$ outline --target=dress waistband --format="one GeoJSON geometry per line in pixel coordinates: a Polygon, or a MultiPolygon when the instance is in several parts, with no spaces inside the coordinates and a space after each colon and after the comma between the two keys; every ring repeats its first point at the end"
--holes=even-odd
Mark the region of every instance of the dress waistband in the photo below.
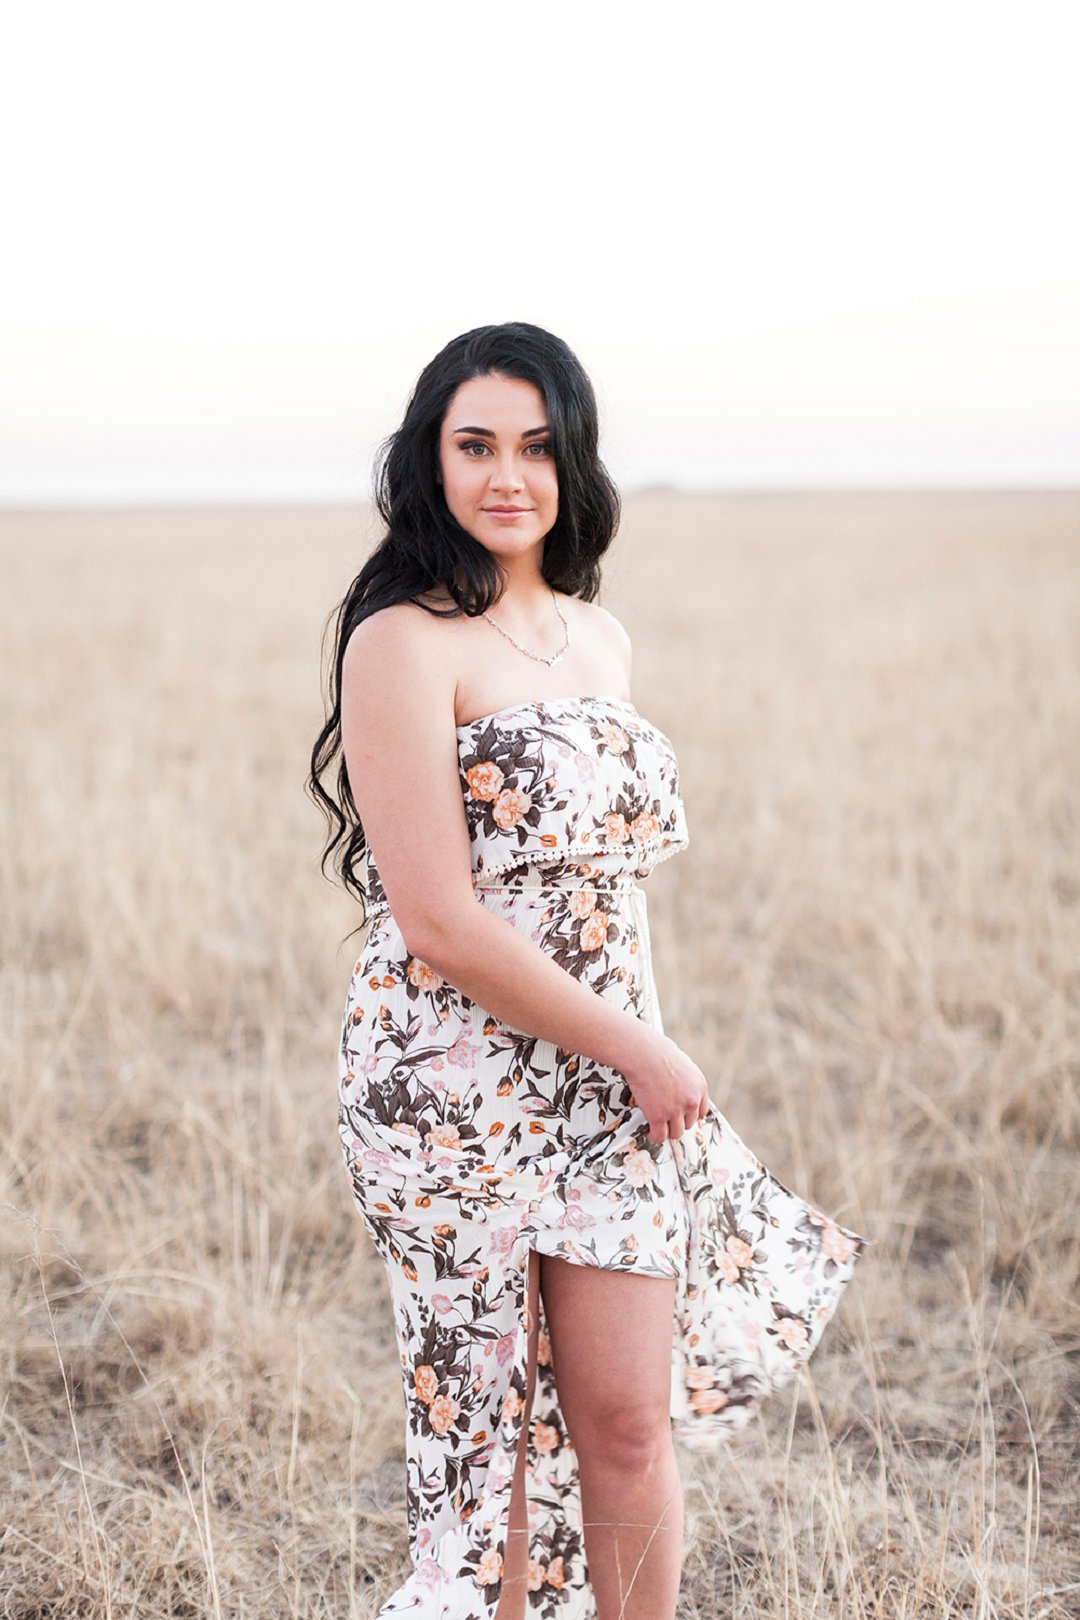
{"type": "Polygon", "coordinates": [[[474,890],[489,892],[505,892],[537,890],[561,890],[594,889],[598,892],[632,892],[642,887],[632,875],[600,874],[595,873],[579,876],[562,872],[558,874],[545,874],[541,868],[533,867],[527,877],[516,876],[509,880],[486,881],[481,878],[473,882],[474,890]]]}
{"type": "MultiPolygon", "coordinates": [[[[593,890],[600,895],[614,893],[644,896],[644,891],[639,881],[630,873],[606,873],[593,871],[580,874],[563,870],[551,872],[535,864],[522,873],[519,869],[505,878],[488,879],[484,874],[476,874],[472,885],[475,892],[503,894],[519,892],[593,890]]],[[[367,914],[370,919],[390,914],[389,900],[381,899],[368,905],[367,914]]]]}

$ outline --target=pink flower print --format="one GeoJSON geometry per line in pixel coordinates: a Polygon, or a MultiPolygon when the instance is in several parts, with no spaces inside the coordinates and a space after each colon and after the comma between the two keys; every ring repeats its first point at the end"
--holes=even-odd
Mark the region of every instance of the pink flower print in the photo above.
{"type": "Polygon", "coordinates": [[[518,789],[506,789],[498,795],[493,807],[492,814],[497,825],[504,830],[510,830],[518,824],[532,807],[532,801],[529,795],[518,789]]]}
{"type": "Polygon", "coordinates": [[[505,1366],[508,1361],[512,1359],[515,1347],[515,1335],[509,1334],[503,1336],[496,1342],[495,1351],[497,1360],[500,1366],[505,1366]]]}
{"type": "Polygon", "coordinates": [[[562,1226],[578,1230],[583,1230],[594,1225],[596,1220],[579,1205],[570,1205],[566,1210],[562,1218],[562,1226]]]}
{"type": "Polygon", "coordinates": [[[489,1232],[488,1244],[490,1251],[499,1256],[504,1256],[511,1253],[518,1236],[520,1228],[516,1225],[497,1227],[489,1232]]]}
{"type": "Polygon", "coordinates": [[[431,1303],[434,1310],[440,1314],[445,1315],[454,1309],[454,1304],[450,1297],[441,1293],[436,1293],[431,1296],[431,1303]]]}
{"type": "Polygon", "coordinates": [[[588,889],[580,888],[574,891],[571,903],[571,915],[576,919],[580,920],[588,917],[594,910],[597,904],[595,892],[588,889]]]}
{"type": "MultiPolygon", "coordinates": [[[[432,1590],[446,1580],[446,1573],[434,1558],[425,1558],[418,1566],[416,1572],[416,1581],[432,1590]]],[[[425,1526],[420,1532],[418,1539],[418,1546],[426,1546],[431,1537],[431,1530],[425,1526]]]]}
{"type": "Polygon", "coordinates": [[[446,1056],[447,1062],[453,1066],[470,1067],[475,1064],[479,1043],[473,1042],[463,1036],[458,1038],[447,1051],[446,1056]]]}

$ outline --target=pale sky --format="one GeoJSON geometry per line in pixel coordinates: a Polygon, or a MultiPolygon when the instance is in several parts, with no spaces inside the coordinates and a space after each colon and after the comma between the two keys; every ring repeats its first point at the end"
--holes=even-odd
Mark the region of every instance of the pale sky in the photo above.
{"type": "Polygon", "coordinates": [[[0,75],[4,251],[0,265],[0,502],[366,499],[374,447],[397,426],[418,372],[449,339],[476,325],[521,318],[568,340],[591,375],[601,403],[602,454],[624,490],[659,481],[690,487],[1080,484],[1080,110],[1071,4],[1026,4],[672,3],[640,9],[610,0],[551,0],[535,7],[494,5],[189,2],[173,7],[104,1],[28,6],[8,17],[0,75]]]}

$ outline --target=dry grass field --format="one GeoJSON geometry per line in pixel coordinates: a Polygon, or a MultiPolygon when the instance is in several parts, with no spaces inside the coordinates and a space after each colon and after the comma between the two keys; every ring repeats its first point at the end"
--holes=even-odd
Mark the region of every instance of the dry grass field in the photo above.
{"type": "MultiPolygon", "coordinates": [[[[635,702],[676,744],[692,846],[649,879],[654,960],[666,1027],[709,1075],[714,1099],[778,1177],[879,1243],[865,1257],[810,1368],[719,1456],[681,1455],[688,1511],[681,1619],[1060,1620],[1080,1614],[1080,1063],[1080,493],[675,495],[658,491],[629,498],[601,596],[635,637],[635,702]]],[[[404,1572],[403,1407],[385,1278],[352,1202],[336,1134],[338,1025],[358,940],[354,905],[317,872],[324,824],[302,787],[322,709],[318,661],[323,624],[374,537],[368,513],[329,509],[3,514],[0,631],[4,736],[0,887],[0,1167],[0,1614],[10,1620],[365,1619],[404,1572]]]]}

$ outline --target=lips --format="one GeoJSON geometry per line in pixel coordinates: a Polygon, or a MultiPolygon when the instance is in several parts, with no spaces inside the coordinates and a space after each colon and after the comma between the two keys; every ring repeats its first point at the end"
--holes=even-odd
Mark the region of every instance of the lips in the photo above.
{"type": "Polygon", "coordinates": [[[529,510],[528,508],[508,506],[492,506],[494,507],[484,508],[485,511],[496,514],[506,514],[524,512],[529,510]]]}

